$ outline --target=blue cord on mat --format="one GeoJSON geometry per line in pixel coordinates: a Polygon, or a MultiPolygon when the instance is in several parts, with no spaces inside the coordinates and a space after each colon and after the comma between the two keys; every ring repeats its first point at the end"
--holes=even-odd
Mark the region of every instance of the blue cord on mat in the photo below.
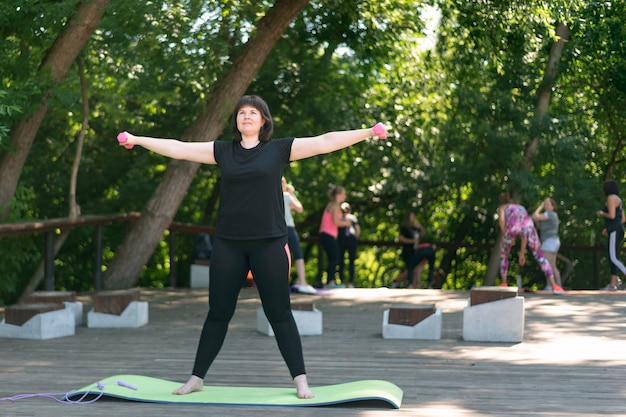
{"type": "MultiPolygon", "coordinates": [[[[0,402],[5,401],[12,401],[12,402],[24,399],[39,397],[50,398],[60,403],[72,405],[80,404],[81,405],[94,403],[100,399],[104,394],[104,386],[114,382],[104,384],[98,381],[93,388],[89,389],[85,392],[76,400],[70,400],[69,396],[76,391],[72,391],[65,393],[45,393],[25,394],[21,394],[10,397],[0,397],[0,402]],[[90,395],[96,395],[96,397],[90,400],[85,400],[90,395]]],[[[137,390],[138,388],[121,380],[116,382],[119,385],[130,389],[137,390]]]]}

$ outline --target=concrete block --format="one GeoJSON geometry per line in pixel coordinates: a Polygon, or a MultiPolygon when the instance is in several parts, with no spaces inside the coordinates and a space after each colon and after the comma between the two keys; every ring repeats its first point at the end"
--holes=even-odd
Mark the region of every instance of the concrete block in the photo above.
{"type": "Polygon", "coordinates": [[[65,309],[64,303],[53,303],[55,302],[48,303],[43,302],[39,303],[25,303],[12,305],[5,308],[5,322],[12,325],[21,326],[35,316],[39,314],[65,309]]]}
{"type": "Polygon", "coordinates": [[[131,288],[131,289],[100,291],[94,294],[93,299],[93,310],[98,313],[102,313],[116,315],[121,315],[133,301],[140,301],[141,297],[140,290],[136,288],[131,288]]]}
{"type": "Polygon", "coordinates": [[[388,323],[398,325],[413,326],[422,321],[431,315],[436,313],[436,308],[434,304],[407,304],[403,305],[393,305],[389,310],[388,319],[388,323]]]}
{"type": "Polygon", "coordinates": [[[516,296],[518,297],[507,298],[475,305],[471,305],[471,299],[468,300],[468,306],[464,309],[463,320],[463,339],[469,341],[504,342],[520,342],[523,340],[524,328],[524,297],[516,296]]]}
{"type": "Polygon", "coordinates": [[[441,308],[435,308],[434,313],[428,315],[420,321],[413,325],[397,324],[389,323],[390,313],[390,309],[385,310],[383,316],[382,330],[383,338],[388,339],[410,339],[437,340],[441,339],[442,327],[442,313],[441,308]]]}
{"type": "MultiPolygon", "coordinates": [[[[291,309],[299,332],[300,336],[318,335],[322,335],[323,323],[323,315],[321,311],[314,308],[312,311],[305,310],[291,309]]],[[[269,336],[274,336],[273,330],[269,322],[266,317],[262,307],[257,308],[257,330],[260,332],[269,336]]]]}
{"type": "Polygon", "coordinates": [[[79,301],[72,301],[74,302],[67,301],[63,302],[63,303],[67,309],[68,309],[73,312],[75,320],[75,325],[78,326],[83,324],[83,303],[79,301]]]}
{"type": "Polygon", "coordinates": [[[486,303],[503,299],[512,298],[518,296],[518,287],[505,287],[487,286],[482,287],[478,287],[474,288],[470,291],[470,305],[476,305],[486,303]]]}
{"type": "Polygon", "coordinates": [[[119,315],[97,312],[92,309],[88,314],[87,319],[87,327],[92,328],[135,328],[140,327],[148,323],[148,302],[144,301],[131,301],[124,311],[119,315]]]}
{"type": "Polygon", "coordinates": [[[209,283],[209,278],[210,266],[197,264],[192,264],[191,267],[190,288],[204,288],[208,289],[209,283]]]}
{"type": "Polygon", "coordinates": [[[66,301],[72,302],[76,301],[76,293],[72,291],[36,291],[26,295],[21,302],[29,304],[38,303],[62,303],[66,301]]]}
{"type": "Polygon", "coordinates": [[[75,335],[75,316],[73,311],[67,307],[63,309],[37,314],[32,317],[22,325],[7,324],[5,320],[0,321],[0,337],[26,339],[43,340],[71,336],[75,335]]]}
{"type": "Polygon", "coordinates": [[[62,304],[73,312],[75,317],[75,325],[78,326],[83,324],[83,303],[76,300],[76,294],[72,291],[36,291],[24,297],[23,302],[28,304],[47,303],[58,303],[62,304]]]}

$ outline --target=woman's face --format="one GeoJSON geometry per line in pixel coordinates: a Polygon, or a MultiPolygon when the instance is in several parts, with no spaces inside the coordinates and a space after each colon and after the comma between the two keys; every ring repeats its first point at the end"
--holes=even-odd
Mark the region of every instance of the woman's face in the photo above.
{"type": "Polygon", "coordinates": [[[336,201],[339,203],[341,203],[345,201],[346,199],[346,193],[345,189],[336,194],[336,201]]]}
{"type": "Polygon", "coordinates": [[[262,126],[264,125],[264,120],[262,116],[260,111],[254,107],[250,106],[243,106],[238,110],[237,117],[237,129],[241,132],[242,136],[249,136],[258,135],[262,126]]]}
{"type": "Polygon", "coordinates": [[[544,209],[548,211],[554,211],[554,206],[551,201],[550,199],[545,199],[544,202],[544,209]]]}

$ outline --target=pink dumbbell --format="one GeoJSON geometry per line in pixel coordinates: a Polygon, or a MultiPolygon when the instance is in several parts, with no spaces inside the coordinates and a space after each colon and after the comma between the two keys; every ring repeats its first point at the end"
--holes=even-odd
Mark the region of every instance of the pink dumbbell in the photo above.
{"type": "MultiPolygon", "coordinates": [[[[120,144],[127,142],[127,136],[125,132],[122,132],[118,134],[117,139],[120,144]]],[[[131,144],[129,145],[125,145],[125,148],[127,149],[131,149],[135,146],[131,144]]]]}
{"type": "Polygon", "coordinates": [[[387,134],[384,127],[382,123],[381,124],[380,122],[375,125],[374,124],[373,130],[374,134],[380,138],[381,139],[385,139],[387,138],[387,134]]]}

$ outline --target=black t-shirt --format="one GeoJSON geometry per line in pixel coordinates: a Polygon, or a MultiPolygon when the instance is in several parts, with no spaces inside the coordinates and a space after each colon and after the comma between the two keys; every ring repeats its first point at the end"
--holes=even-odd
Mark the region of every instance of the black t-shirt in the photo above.
{"type": "Polygon", "coordinates": [[[241,240],[279,237],[287,234],[284,212],[284,204],[281,180],[284,168],[289,162],[291,148],[294,138],[274,139],[267,142],[262,142],[252,149],[244,149],[239,142],[216,141],[214,147],[215,160],[221,170],[222,180],[216,230],[216,236],[227,239],[241,240]]]}
{"type": "MultiPolygon", "coordinates": [[[[419,229],[402,225],[400,228],[400,235],[408,239],[414,239],[417,233],[419,236],[419,229]]],[[[402,245],[402,256],[404,259],[409,258],[413,255],[414,251],[415,251],[413,243],[406,243],[402,245]]]]}
{"type": "MultiPolygon", "coordinates": [[[[615,208],[615,218],[611,219],[605,217],[604,220],[605,227],[609,233],[610,232],[619,230],[623,228],[622,219],[622,204],[620,200],[620,204],[615,208]]],[[[602,210],[606,213],[608,213],[608,207],[605,205],[602,210]]]]}

